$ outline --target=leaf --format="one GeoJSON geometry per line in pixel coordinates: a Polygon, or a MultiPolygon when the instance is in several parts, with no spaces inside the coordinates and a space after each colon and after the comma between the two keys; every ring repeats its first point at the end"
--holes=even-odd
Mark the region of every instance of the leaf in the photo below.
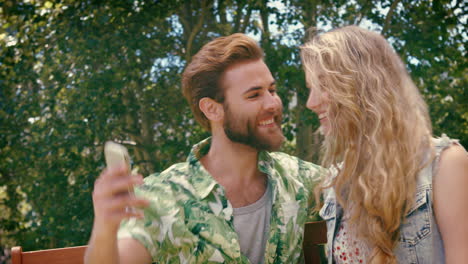
{"type": "Polygon", "coordinates": [[[45,8],[49,9],[53,7],[53,3],[50,1],[46,1],[44,5],[45,8]]]}

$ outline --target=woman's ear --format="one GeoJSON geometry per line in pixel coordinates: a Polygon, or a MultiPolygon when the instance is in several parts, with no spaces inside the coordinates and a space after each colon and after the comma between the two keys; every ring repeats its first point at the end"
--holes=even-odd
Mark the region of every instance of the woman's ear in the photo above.
{"type": "Polygon", "coordinates": [[[214,122],[223,120],[224,115],[224,110],[221,103],[219,103],[212,99],[207,97],[203,97],[199,102],[199,108],[210,121],[214,121],[214,122]]]}

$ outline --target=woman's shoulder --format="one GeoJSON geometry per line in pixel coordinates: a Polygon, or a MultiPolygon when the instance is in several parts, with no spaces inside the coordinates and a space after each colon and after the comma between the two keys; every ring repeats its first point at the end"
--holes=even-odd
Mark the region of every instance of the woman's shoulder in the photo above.
{"type": "Polygon", "coordinates": [[[452,142],[449,144],[444,144],[445,146],[441,151],[440,155],[437,156],[437,163],[433,173],[434,173],[433,188],[438,201],[444,200],[443,204],[448,204],[451,199],[460,200],[458,199],[468,200],[468,194],[465,190],[468,185],[468,153],[459,142],[452,142]]]}
{"type": "Polygon", "coordinates": [[[432,139],[433,146],[435,150],[435,164],[433,172],[435,175],[442,174],[448,174],[443,171],[450,170],[456,170],[461,169],[465,166],[468,159],[468,155],[466,151],[463,147],[458,140],[449,138],[447,135],[443,134],[441,137],[432,139]]]}
{"type": "Polygon", "coordinates": [[[433,147],[434,148],[436,157],[440,156],[445,150],[450,148],[453,146],[461,146],[458,139],[454,139],[449,137],[445,134],[443,134],[439,137],[433,137],[431,142],[433,147]]]}
{"type": "Polygon", "coordinates": [[[436,173],[438,176],[443,175],[443,178],[453,178],[458,176],[459,177],[467,178],[464,181],[468,181],[467,175],[468,173],[468,154],[466,150],[461,145],[457,144],[453,144],[443,150],[443,151],[440,155],[440,161],[439,159],[438,169],[436,173]]]}
{"type": "Polygon", "coordinates": [[[434,179],[434,212],[437,222],[446,250],[447,259],[466,259],[468,254],[462,253],[468,244],[466,220],[468,217],[468,192],[466,192],[466,186],[468,186],[468,154],[464,148],[459,144],[451,144],[444,149],[440,156],[439,166],[434,179]]]}

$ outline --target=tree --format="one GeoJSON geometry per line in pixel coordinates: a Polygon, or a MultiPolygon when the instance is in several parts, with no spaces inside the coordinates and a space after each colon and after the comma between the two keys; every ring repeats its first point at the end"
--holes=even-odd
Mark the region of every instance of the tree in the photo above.
{"type": "Polygon", "coordinates": [[[181,94],[180,76],[186,64],[202,45],[216,37],[242,31],[258,39],[266,54],[266,61],[278,83],[278,89],[284,105],[284,130],[288,140],[283,150],[309,160],[318,161],[320,140],[317,117],[305,108],[308,91],[305,85],[298,47],[304,41],[306,29],[310,27],[325,30],[343,25],[356,24],[382,32],[402,56],[430,107],[435,134],[445,131],[468,146],[468,117],[466,83],[466,32],[463,26],[463,2],[406,0],[384,1],[255,0],[149,1],[128,0],[118,1],[82,1],[8,0],[1,3],[0,24],[0,209],[4,213],[0,218],[1,244],[8,246],[19,243],[27,250],[85,244],[89,236],[93,217],[91,195],[94,181],[104,166],[102,147],[105,141],[113,140],[126,144],[135,164],[144,175],[164,169],[172,163],[183,161],[191,145],[208,136],[195,122],[181,94]]]}

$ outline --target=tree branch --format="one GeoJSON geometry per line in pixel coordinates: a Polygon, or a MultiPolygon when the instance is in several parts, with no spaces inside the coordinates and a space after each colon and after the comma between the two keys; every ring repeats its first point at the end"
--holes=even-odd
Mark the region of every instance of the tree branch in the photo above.
{"type": "Polygon", "coordinates": [[[317,9],[316,5],[317,5],[316,1],[310,1],[306,2],[305,2],[303,7],[302,10],[303,17],[301,20],[301,21],[306,29],[310,28],[312,26],[316,27],[316,17],[317,19],[316,12],[317,14],[317,9]]]}
{"type": "Polygon", "coordinates": [[[362,21],[363,17],[364,19],[364,14],[369,10],[372,5],[372,1],[371,0],[367,0],[362,7],[358,17],[355,19],[355,23],[353,24],[359,25],[362,21]]]}
{"type": "Polygon", "coordinates": [[[237,6],[236,13],[237,13],[234,19],[234,24],[233,33],[238,32],[240,27],[242,16],[243,1],[237,1],[237,6]]]}
{"type": "Polygon", "coordinates": [[[252,5],[248,5],[247,12],[246,16],[244,18],[244,22],[243,20],[242,26],[239,32],[245,32],[247,28],[247,27],[250,23],[250,18],[252,13],[253,7],[252,9],[252,5]]]}
{"type": "Polygon", "coordinates": [[[191,57],[191,52],[193,44],[194,39],[197,34],[201,29],[202,28],[206,13],[208,9],[208,5],[206,0],[201,1],[201,13],[197,22],[197,23],[192,29],[187,40],[186,47],[185,59],[187,63],[190,61],[191,57]]]}
{"type": "Polygon", "coordinates": [[[396,8],[398,4],[401,0],[395,0],[390,7],[390,8],[385,19],[385,20],[381,34],[385,37],[387,37],[387,32],[390,26],[391,19],[394,11],[396,8]]]}
{"type": "Polygon", "coordinates": [[[193,21],[192,16],[192,5],[190,1],[185,1],[184,4],[181,9],[181,15],[180,13],[179,18],[181,21],[182,25],[184,29],[183,35],[185,39],[188,39],[189,35],[192,30],[193,21]]]}
{"type": "Polygon", "coordinates": [[[267,7],[267,1],[265,0],[261,1],[260,14],[262,22],[263,29],[262,40],[263,44],[268,46],[269,40],[270,40],[269,21],[269,15],[267,7]]]}
{"type": "Polygon", "coordinates": [[[218,11],[220,19],[220,22],[223,24],[228,24],[226,11],[225,10],[226,8],[225,1],[221,0],[219,0],[218,5],[218,11]]]}

